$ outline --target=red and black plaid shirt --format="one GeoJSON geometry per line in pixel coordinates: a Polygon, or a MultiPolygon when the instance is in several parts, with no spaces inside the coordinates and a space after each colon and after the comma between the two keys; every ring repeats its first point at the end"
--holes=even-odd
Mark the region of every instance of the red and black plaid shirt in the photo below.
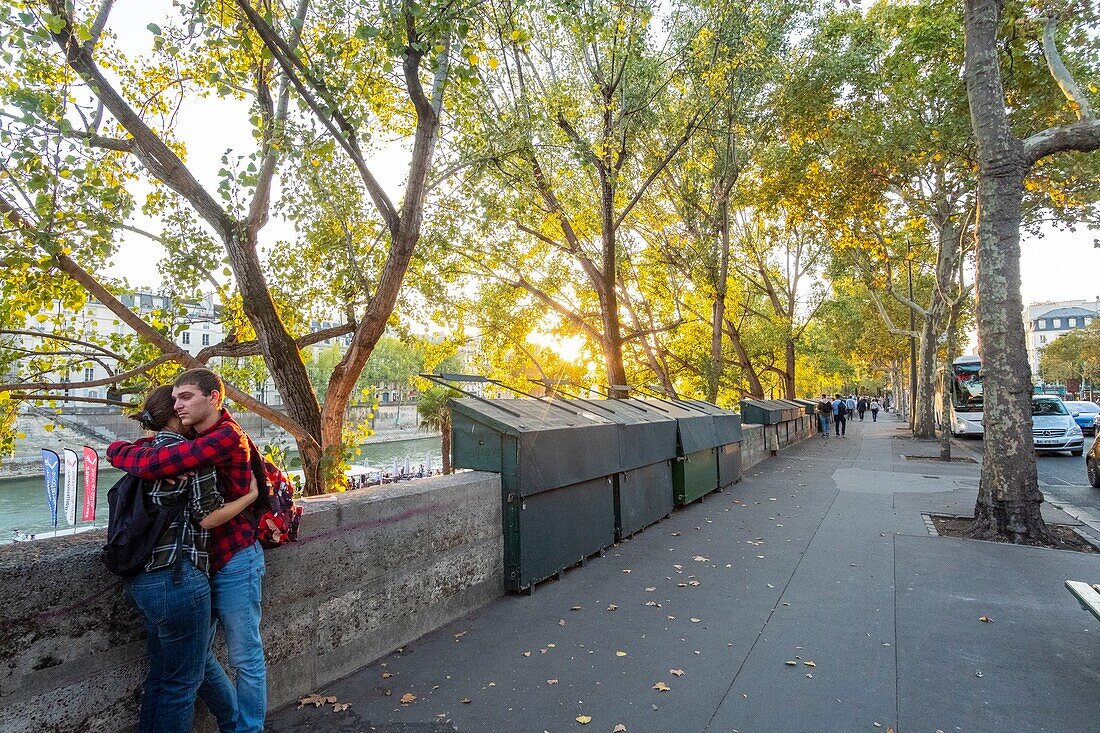
{"type": "MultiPolygon", "coordinates": [[[[249,492],[251,474],[251,456],[247,435],[224,408],[216,424],[200,434],[193,440],[162,447],[151,447],[146,439],[135,443],[120,441],[111,444],[107,450],[107,459],[116,468],[145,479],[162,479],[204,467],[214,466],[218,479],[218,488],[227,501],[242,497],[249,492]]],[[[245,510],[229,521],[211,530],[211,539],[209,549],[212,573],[217,573],[236,553],[253,545],[257,541],[254,512],[245,510]]]]}

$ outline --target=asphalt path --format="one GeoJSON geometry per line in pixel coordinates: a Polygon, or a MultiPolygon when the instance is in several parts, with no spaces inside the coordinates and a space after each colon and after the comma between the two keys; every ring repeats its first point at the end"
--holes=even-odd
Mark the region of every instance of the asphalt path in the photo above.
{"type": "MultiPolygon", "coordinates": [[[[1047,499],[1055,503],[1064,502],[1089,512],[1094,517],[1100,520],[1100,490],[1089,485],[1086,473],[1084,456],[1074,457],[1067,453],[1040,453],[1037,458],[1040,487],[1047,499]]],[[[1085,436],[1086,454],[1093,441],[1093,436],[1085,436]]]]}

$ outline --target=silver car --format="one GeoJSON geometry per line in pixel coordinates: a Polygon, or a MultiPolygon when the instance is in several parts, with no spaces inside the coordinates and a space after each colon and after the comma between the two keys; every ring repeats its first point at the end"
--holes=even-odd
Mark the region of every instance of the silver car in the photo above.
{"type": "Polygon", "coordinates": [[[1048,452],[1068,451],[1075,456],[1082,456],[1084,451],[1084,440],[1081,428],[1074,419],[1070,411],[1059,397],[1050,395],[1035,395],[1032,399],[1033,429],[1034,446],[1037,451],[1048,452]]]}

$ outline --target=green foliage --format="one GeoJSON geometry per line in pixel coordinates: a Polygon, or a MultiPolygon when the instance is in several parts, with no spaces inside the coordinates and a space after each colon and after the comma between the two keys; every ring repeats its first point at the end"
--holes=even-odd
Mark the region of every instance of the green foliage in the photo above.
{"type": "Polygon", "coordinates": [[[1066,332],[1047,345],[1041,352],[1039,373],[1043,380],[1050,383],[1065,383],[1071,380],[1084,380],[1094,384],[1100,380],[1100,320],[1095,319],[1085,328],[1066,332]]]}

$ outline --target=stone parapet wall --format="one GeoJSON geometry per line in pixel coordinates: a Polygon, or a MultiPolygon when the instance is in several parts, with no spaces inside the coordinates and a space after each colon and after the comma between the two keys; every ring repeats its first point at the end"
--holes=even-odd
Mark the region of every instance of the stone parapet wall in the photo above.
{"type": "Polygon", "coordinates": [[[751,467],[770,457],[773,449],[781,451],[817,434],[816,416],[803,415],[794,420],[772,425],[743,424],[742,460],[743,470],[747,471],[751,467]]]}
{"type": "MultiPolygon", "coordinates": [[[[269,700],[274,707],[350,673],[374,659],[488,603],[502,594],[503,551],[499,476],[466,471],[456,475],[350,492],[307,505],[299,543],[266,553],[262,628],[269,667],[269,700]]],[[[0,732],[35,733],[42,731],[106,733],[133,729],[138,702],[138,690],[146,669],[142,626],[134,608],[122,595],[120,582],[103,568],[96,556],[105,539],[103,530],[72,537],[0,546],[0,591],[5,602],[0,610],[0,732]]]]}

